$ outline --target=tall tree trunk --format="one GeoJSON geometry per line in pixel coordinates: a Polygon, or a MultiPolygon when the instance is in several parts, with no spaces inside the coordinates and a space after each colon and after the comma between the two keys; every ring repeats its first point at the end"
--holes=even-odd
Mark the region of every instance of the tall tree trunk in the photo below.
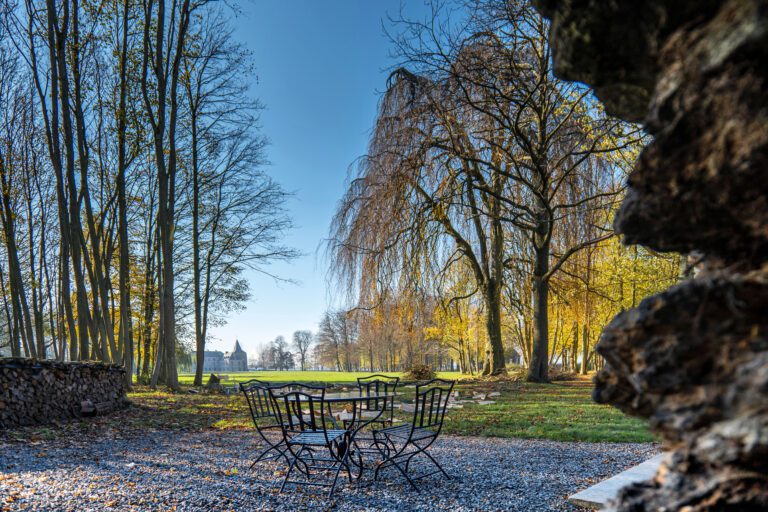
{"type": "MultiPolygon", "coordinates": [[[[492,211],[493,217],[491,221],[489,274],[485,284],[486,324],[489,343],[489,349],[486,353],[486,360],[483,371],[483,375],[496,374],[503,372],[506,366],[502,333],[501,300],[501,294],[503,282],[503,227],[498,217],[500,212],[492,211]]],[[[498,208],[497,200],[493,204],[498,208]]]]}
{"type": "Polygon", "coordinates": [[[13,317],[9,308],[4,274],[2,265],[0,263],[0,289],[2,291],[4,310],[6,317],[6,321],[9,332],[9,339],[12,357],[21,357],[21,346],[18,331],[13,328],[13,317]]]}
{"type": "Polygon", "coordinates": [[[154,231],[150,229],[146,243],[146,268],[144,278],[143,309],[143,330],[142,337],[144,348],[144,357],[140,374],[145,381],[149,379],[149,372],[151,355],[152,337],[152,326],[154,321],[155,305],[155,291],[153,287],[155,280],[157,252],[154,247],[154,242],[155,238],[154,231]]]}
{"type": "MultiPolygon", "coordinates": [[[[42,268],[36,269],[35,243],[28,243],[29,263],[29,274],[32,291],[32,312],[35,335],[37,356],[42,359],[47,358],[44,332],[43,308],[44,304],[43,290],[39,287],[42,283],[42,268]]],[[[31,182],[33,178],[29,163],[26,149],[25,152],[25,199],[27,210],[27,228],[30,240],[34,240],[34,224],[33,200],[31,182]]],[[[41,215],[40,248],[40,256],[39,263],[42,264],[45,247],[45,238],[43,234],[44,227],[44,215],[41,215]]]]}
{"type": "Polygon", "coordinates": [[[586,252],[586,281],[584,299],[585,317],[583,326],[582,341],[582,355],[581,374],[586,375],[588,371],[589,341],[589,337],[591,318],[591,299],[590,292],[592,273],[592,251],[591,249],[586,252]]]}
{"type": "Polygon", "coordinates": [[[549,243],[547,239],[542,245],[535,248],[535,263],[533,279],[534,329],[534,343],[532,359],[527,378],[533,382],[548,382],[548,305],[549,283],[546,277],[549,270],[549,243]]]}
{"type": "Polygon", "coordinates": [[[548,171],[548,164],[546,154],[543,150],[539,159],[539,165],[535,174],[537,195],[536,200],[536,228],[532,235],[533,246],[535,257],[533,277],[534,343],[532,359],[527,378],[530,382],[548,382],[548,354],[549,346],[548,329],[549,325],[548,318],[549,274],[550,264],[551,222],[547,201],[550,188],[547,181],[548,171]]]}
{"type": "Polygon", "coordinates": [[[62,334],[66,333],[67,342],[68,344],[70,361],[79,361],[79,347],[77,339],[74,315],[71,299],[71,291],[69,263],[70,259],[68,241],[69,237],[67,229],[67,237],[60,240],[59,282],[59,290],[61,306],[64,312],[63,319],[66,324],[66,330],[62,330],[62,334]]]}
{"type": "Polygon", "coordinates": [[[486,285],[485,299],[486,309],[486,326],[489,342],[486,352],[486,358],[484,362],[482,374],[488,375],[497,373],[505,368],[503,344],[501,332],[501,296],[500,291],[501,287],[499,282],[495,280],[490,280],[486,285]]]}
{"type": "Polygon", "coordinates": [[[578,323],[574,321],[572,329],[573,329],[573,339],[571,348],[570,353],[570,369],[575,372],[577,369],[577,362],[579,347],[578,340],[579,342],[579,334],[578,323]]]}
{"type": "Polygon", "coordinates": [[[193,107],[191,123],[192,149],[191,153],[192,159],[192,173],[193,177],[192,190],[193,194],[192,207],[192,231],[193,261],[193,279],[194,313],[196,348],[196,368],[194,380],[194,386],[202,386],[203,380],[203,371],[205,352],[205,339],[203,334],[202,315],[202,302],[200,286],[201,282],[200,251],[199,208],[200,182],[199,178],[198,157],[197,122],[196,113],[193,107]]]}
{"type": "Polygon", "coordinates": [[[133,363],[134,354],[131,298],[130,291],[130,260],[126,195],[125,187],[126,159],[127,76],[128,27],[129,7],[129,1],[125,0],[123,4],[122,35],[119,68],[120,83],[119,90],[118,133],[118,172],[116,182],[119,219],[118,223],[120,255],[119,266],[120,312],[120,324],[119,337],[123,352],[123,362],[125,369],[126,385],[129,389],[132,385],[133,363]]]}
{"type": "Polygon", "coordinates": [[[584,324],[582,334],[582,351],[581,370],[581,374],[585,376],[588,372],[589,354],[589,328],[584,324]]]}

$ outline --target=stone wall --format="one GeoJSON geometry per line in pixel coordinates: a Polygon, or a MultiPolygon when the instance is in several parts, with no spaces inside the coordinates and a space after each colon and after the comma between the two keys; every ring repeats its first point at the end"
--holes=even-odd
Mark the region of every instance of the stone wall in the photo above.
{"type": "Polygon", "coordinates": [[[121,366],[92,363],[65,363],[50,361],[40,361],[18,358],[0,358],[0,429],[29,425],[44,424],[52,421],[79,417],[82,413],[105,412],[124,407],[128,404],[124,382],[125,371],[121,366]]]}
{"type": "Polygon", "coordinates": [[[644,301],[636,308],[621,314],[605,329],[597,348],[607,363],[596,379],[595,400],[615,405],[631,415],[648,418],[670,453],[653,481],[627,488],[612,508],[621,511],[684,510],[688,512],[768,510],[768,2],[764,0],[697,1],[625,0],[534,0],[541,12],[552,20],[551,41],[556,74],[591,85],[610,113],[628,120],[641,122],[654,139],[640,156],[629,179],[629,190],[614,224],[626,243],[638,243],[659,251],[676,251],[695,256],[700,262],[698,276],[644,301]]]}

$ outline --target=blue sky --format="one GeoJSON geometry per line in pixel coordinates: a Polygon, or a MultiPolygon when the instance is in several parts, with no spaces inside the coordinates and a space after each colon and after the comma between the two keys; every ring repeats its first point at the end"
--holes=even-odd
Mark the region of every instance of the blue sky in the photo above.
{"type": "MultiPolygon", "coordinates": [[[[326,236],[337,202],[344,192],[349,166],[366,151],[367,142],[375,116],[380,91],[384,89],[389,67],[396,63],[389,57],[391,46],[382,28],[388,14],[398,15],[401,0],[260,0],[242,4],[243,13],[234,20],[236,28],[235,36],[253,52],[256,69],[251,93],[267,106],[262,118],[263,132],[272,141],[267,153],[272,166],[267,170],[285,189],[296,193],[288,206],[296,226],[286,241],[305,255],[290,264],[273,265],[269,270],[283,277],[295,280],[297,284],[280,283],[257,273],[249,274],[253,298],[244,312],[231,316],[226,326],[213,328],[209,346],[215,349],[230,350],[236,337],[248,352],[281,334],[289,340],[296,329],[315,330],[322,314],[334,301],[334,290],[327,289],[325,260],[318,248],[326,236]]],[[[424,17],[429,10],[421,0],[412,0],[404,9],[409,17],[424,17]]]]}

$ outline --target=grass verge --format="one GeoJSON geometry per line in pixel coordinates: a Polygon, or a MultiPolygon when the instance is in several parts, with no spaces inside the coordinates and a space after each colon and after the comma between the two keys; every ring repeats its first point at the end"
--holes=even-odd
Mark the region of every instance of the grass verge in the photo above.
{"type": "MultiPolygon", "coordinates": [[[[480,405],[475,401],[463,403],[461,408],[450,409],[446,415],[444,430],[446,434],[461,435],[525,438],[586,442],[652,442],[654,438],[643,421],[628,417],[613,407],[595,404],[591,399],[591,382],[584,378],[572,381],[561,381],[550,384],[537,384],[507,380],[459,380],[455,386],[460,398],[472,400],[473,395],[495,393],[500,395],[487,397],[494,404],[480,405]]],[[[1,435],[18,440],[51,439],[63,436],[80,436],[141,435],[148,430],[166,430],[193,431],[207,429],[251,429],[251,422],[246,402],[240,394],[226,395],[202,392],[190,394],[188,385],[179,394],[136,385],[129,396],[134,406],[107,416],[45,426],[6,431],[1,435]]],[[[361,374],[328,372],[256,372],[229,375],[233,381],[247,380],[256,376],[275,382],[301,381],[349,386],[361,374]]],[[[405,402],[412,401],[414,388],[403,387],[400,399],[405,402]]],[[[409,415],[401,411],[397,414],[405,421],[410,421],[409,415]]]]}
{"type": "MultiPolygon", "coordinates": [[[[279,383],[288,382],[299,382],[323,384],[352,384],[357,382],[357,378],[372,375],[368,372],[347,372],[325,371],[256,371],[252,372],[214,372],[218,374],[228,375],[229,379],[225,383],[243,382],[255,378],[269,382],[279,383]]],[[[438,372],[438,377],[457,380],[469,378],[458,372],[438,372]]],[[[183,385],[193,385],[194,374],[179,374],[179,382],[183,385]]],[[[402,372],[380,372],[383,375],[404,377],[402,372]]],[[[204,383],[208,381],[208,373],[204,377],[204,383]]]]}

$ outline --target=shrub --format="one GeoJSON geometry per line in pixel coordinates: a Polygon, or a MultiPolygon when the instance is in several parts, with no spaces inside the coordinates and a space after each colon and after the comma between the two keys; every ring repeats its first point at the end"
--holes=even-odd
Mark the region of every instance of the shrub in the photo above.
{"type": "Polygon", "coordinates": [[[561,370],[555,369],[550,369],[549,374],[549,380],[553,382],[556,381],[570,381],[578,379],[578,374],[575,372],[565,372],[561,370]]]}
{"type": "Polygon", "coordinates": [[[408,380],[424,381],[434,379],[436,375],[433,369],[429,365],[423,364],[416,364],[406,370],[405,379],[408,380]]]}

